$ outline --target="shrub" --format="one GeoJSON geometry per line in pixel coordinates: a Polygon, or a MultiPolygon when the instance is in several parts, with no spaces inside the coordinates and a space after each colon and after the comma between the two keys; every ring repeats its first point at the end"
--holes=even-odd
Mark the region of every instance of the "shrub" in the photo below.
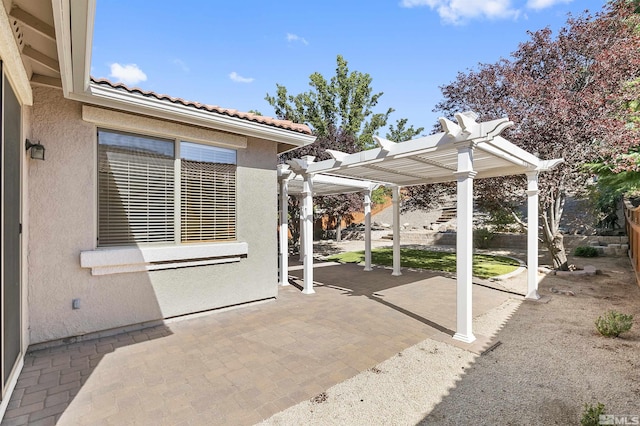
{"type": "Polygon", "coordinates": [[[633,321],[633,316],[631,315],[624,314],[611,310],[604,314],[603,316],[599,316],[595,322],[596,330],[602,335],[606,337],[617,337],[622,333],[629,331],[631,329],[633,321]]]}
{"type": "Polygon", "coordinates": [[[600,425],[600,415],[605,415],[605,406],[601,403],[599,403],[595,406],[589,404],[585,404],[583,413],[582,418],[580,422],[582,426],[596,426],[600,425]]]}
{"type": "Polygon", "coordinates": [[[517,223],[517,222],[513,215],[512,210],[516,208],[514,207],[510,209],[499,206],[501,207],[489,209],[489,218],[487,219],[487,223],[493,226],[494,229],[499,232],[509,232],[517,223]]]}
{"type": "Polygon", "coordinates": [[[486,228],[481,228],[474,230],[474,241],[477,248],[484,249],[489,247],[489,242],[495,238],[495,233],[486,228]]]}
{"type": "Polygon", "coordinates": [[[596,248],[591,246],[580,246],[575,248],[574,255],[580,257],[596,257],[598,256],[598,252],[596,248]]]}

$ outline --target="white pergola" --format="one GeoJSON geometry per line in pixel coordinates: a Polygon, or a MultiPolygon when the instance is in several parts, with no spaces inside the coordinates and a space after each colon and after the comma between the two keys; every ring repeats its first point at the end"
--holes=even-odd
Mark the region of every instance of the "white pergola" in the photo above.
{"type": "MultiPolygon", "coordinates": [[[[514,123],[505,118],[478,123],[476,114],[471,111],[454,115],[457,122],[439,118],[444,132],[400,143],[396,143],[377,137],[378,148],[351,154],[328,150],[333,159],[313,163],[313,156],[289,161],[290,168],[279,167],[281,214],[280,243],[281,251],[280,264],[281,284],[287,285],[287,250],[287,225],[288,187],[295,185],[302,186],[298,193],[302,197],[301,220],[301,233],[304,267],[304,293],[313,293],[313,223],[312,196],[316,194],[339,192],[340,187],[345,188],[344,192],[364,192],[366,227],[370,232],[370,192],[375,184],[390,186],[393,191],[393,276],[401,275],[400,261],[399,214],[400,187],[457,181],[457,318],[454,339],[469,343],[475,340],[472,330],[472,263],[473,241],[472,221],[473,209],[473,179],[524,174],[527,178],[528,216],[527,260],[528,268],[528,282],[527,299],[539,299],[537,274],[538,264],[538,175],[562,163],[562,159],[542,160],[516,146],[499,135],[514,123]]],[[[367,263],[365,270],[370,270],[370,233],[367,231],[366,243],[367,263]]]]}
{"type": "MultiPolygon", "coordinates": [[[[371,271],[371,192],[380,185],[367,181],[322,174],[309,175],[297,174],[291,170],[289,165],[279,164],[278,171],[280,204],[279,255],[279,283],[284,286],[288,285],[288,196],[296,196],[300,198],[300,257],[303,262],[304,279],[303,294],[314,294],[313,283],[313,196],[355,193],[362,193],[364,198],[365,232],[365,271],[371,271]]],[[[295,170],[313,162],[314,157],[308,156],[294,160],[295,170]]]]}

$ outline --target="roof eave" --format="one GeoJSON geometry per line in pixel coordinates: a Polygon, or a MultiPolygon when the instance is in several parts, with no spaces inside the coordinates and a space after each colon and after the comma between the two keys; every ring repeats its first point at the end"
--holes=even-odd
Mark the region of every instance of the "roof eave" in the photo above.
{"type": "Polygon", "coordinates": [[[96,0],[88,0],[81,2],[70,2],[66,0],[52,0],[54,13],[54,21],[63,91],[66,98],[86,103],[174,121],[186,123],[273,141],[277,143],[277,150],[279,154],[314,142],[316,138],[311,135],[228,116],[195,109],[190,107],[125,92],[91,83],[90,78],[91,54],[96,5],[96,0]]]}
{"type": "Polygon", "coordinates": [[[65,97],[69,97],[73,93],[84,93],[88,88],[90,73],[92,41],[96,7],[96,0],[88,0],[80,2],[70,2],[66,0],[51,0],[53,8],[53,17],[56,36],[56,40],[63,92],[65,97]]]}
{"type": "Polygon", "coordinates": [[[215,129],[263,139],[283,144],[288,147],[297,148],[314,142],[316,137],[311,135],[254,122],[244,119],[213,113],[177,103],[173,103],[151,97],[144,96],[93,83],[89,83],[87,91],[81,93],[75,92],[69,94],[68,98],[82,102],[105,107],[117,109],[133,113],[215,129]]]}

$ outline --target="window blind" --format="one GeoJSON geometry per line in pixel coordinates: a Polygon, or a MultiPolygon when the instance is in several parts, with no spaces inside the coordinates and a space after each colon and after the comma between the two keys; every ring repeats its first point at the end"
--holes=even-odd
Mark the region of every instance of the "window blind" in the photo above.
{"type": "Polygon", "coordinates": [[[142,243],[174,242],[174,165],[173,142],[125,134],[99,131],[98,162],[99,209],[98,214],[98,246],[128,245],[142,243]]]}
{"type": "Polygon", "coordinates": [[[176,141],[166,140],[99,129],[98,134],[98,246],[108,246],[159,243],[230,241],[236,239],[236,151],[212,146],[180,141],[180,159],[176,160],[176,141]],[[179,220],[180,230],[179,242],[175,234],[179,220]],[[176,176],[176,161],[180,161],[180,173],[176,176]],[[176,213],[176,205],[180,213],[176,213]]]}
{"type": "Polygon", "coordinates": [[[181,148],[181,242],[227,241],[236,239],[236,178],[235,151],[183,142],[181,148]]]}

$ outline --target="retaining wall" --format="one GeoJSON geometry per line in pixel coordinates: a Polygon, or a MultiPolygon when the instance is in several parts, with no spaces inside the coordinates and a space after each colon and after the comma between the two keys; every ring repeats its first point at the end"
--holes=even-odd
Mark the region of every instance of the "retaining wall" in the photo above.
{"type": "MultiPolygon", "coordinates": [[[[626,255],[628,248],[628,236],[604,236],[564,235],[564,242],[566,250],[572,250],[579,246],[593,246],[597,248],[601,255],[626,255]]],[[[401,243],[406,244],[445,245],[456,246],[456,232],[451,232],[441,233],[437,232],[421,231],[401,231],[401,243]]],[[[518,249],[526,250],[527,246],[527,238],[526,234],[506,234],[498,233],[489,243],[489,248],[518,249]]]]}

